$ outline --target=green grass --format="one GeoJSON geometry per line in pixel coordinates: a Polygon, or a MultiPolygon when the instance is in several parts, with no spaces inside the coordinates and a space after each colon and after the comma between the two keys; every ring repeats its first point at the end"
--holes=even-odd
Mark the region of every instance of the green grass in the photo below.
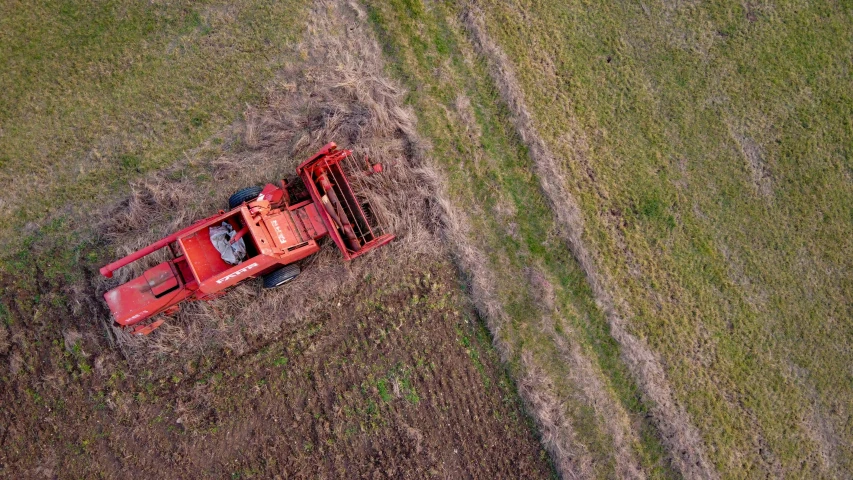
{"type": "Polygon", "coordinates": [[[258,100],[264,84],[286,59],[282,54],[298,39],[307,14],[304,1],[282,3],[260,0],[248,2],[104,2],[64,1],[14,2],[5,6],[0,21],[0,91],[0,180],[4,185],[0,221],[0,244],[17,243],[18,229],[29,222],[38,223],[58,210],[84,212],[126,188],[127,181],[145,172],[167,166],[238,118],[246,104],[258,100]]]}
{"type": "Polygon", "coordinates": [[[705,3],[678,7],[655,4],[608,5],[564,2],[482,2],[488,31],[510,58],[541,136],[565,161],[566,185],[581,203],[587,225],[587,237],[635,314],[631,325],[663,358],[679,401],[684,403],[703,435],[715,464],[724,476],[761,476],[776,470],[795,475],[816,475],[823,437],[838,473],[853,470],[852,426],[839,407],[853,399],[851,332],[844,319],[851,317],[853,212],[850,148],[853,86],[850,75],[852,17],[848,6],[781,4],[745,10],[739,3],[705,3]]]}
{"type": "MultiPolygon", "coordinates": [[[[697,4],[603,4],[515,1],[482,3],[487,31],[509,57],[540,135],[565,164],[567,188],[579,202],[586,222],[585,237],[631,310],[631,329],[660,354],[677,397],[701,432],[713,462],[723,477],[808,476],[853,470],[853,425],[845,417],[853,392],[850,300],[853,296],[853,167],[851,163],[853,16],[848,5],[781,4],[755,7],[716,2],[697,4]],[[829,452],[830,471],[820,471],[823,451],[829,452]]],[[[231,124],[282,64],[305,24],[307,2],[256,1],[246,2],[9,2],[0,20],[0,180],[5,188],[0,200],[0,270],[32,285],[33,297],[14,299],[26,311],[62,307],[67,300],[58,292],[36,295],[38,281],[61,286],[82,274],[78,263],[98,264],[98,242],[71,222],[127,192],[127,182],[175,162],[231,124]]],[[[606,388],[638,427],[640,439],[631,447],[651,477],[672,475],[658,433],[646,419],[647,410],[580,269],[555,232],[554,216],[540,192],[532,161],[485,66],[458,22],[462,11],[456,6],[393,0],[368,7],[369,18],[385,51],[389,73],[406,85],[432,158],[446,173],[453,204],[469,213],[473,243],[487,254],[501,304],[509,319],[500,336],[509,348],[509,369],[517,379],[523,374],[525,353],[551,378],[576,431],[589,450],[598,476],[613,476],[615,458],[603,421],[579,397],[568,366],[559,360],[558,339],[578,345],[603,373],[606,388]],[[553,308],[543,304],[528,272],[537,269],[554,290],[553,308]],[[556,339],[542,327],[544,316],[553,316],[556,339]]],[[[399,368],[376,382],[380,401],[391,401],[391,378],[399,380],[407,403],[416,404],[420,399],[399,368]]],[[[458,337],[477,368],[485,331],[474,337],[458,337]]],[[[92,367],[68,359],[67,368],[86,375],[92,367]]],[[[11,322],[10,305],[0,304],[0,320],[11,322]]],[[[284,375],[287,356],[270,360],[284,375]]]]}
{"type": "Polygon", "coordinates": [[[550,234],[554,229],[552,215],[532,173],[532,162],[510,123],[508,112],[491,82],[484,61],[476,57],[459,27],[446,21],[460,13],[445,6],[432,5],[428,11],[415,4],[392,2],[375,6],[368,12],[388,58],[388,69],[410,88],[409,100],[418,114],[420,131],[432,142],[430,154],[447,173],[449,195],[459,207],[471,213],[473,242],[489,254],[489,267],[497,273],[501,304],[511,319],[502,336],[511,348],[510,368],[517,376],[521,371],[521,352],[529,352],[555,383],[575,426],[584,426],[585,441],[596,464],[596,473],[602,476],[613,475],[613,453],[599,419],[576,398],[577,386],[570,382],[566,364],[554,360],[559,356],[553,339],[539,329],[543,314],[549,314],[535,300],[535,287],[525,280],[524,268],[534,265],[542,269],[553,283],[557,306],[565,315],[562,320],[572,329],[571,340],[579,343],[606,374],[606,381],[613,394],[647,434],[634,448],[647,469],[661,476],[669,475],[656,432],[643,423],[644,407],[625,367],[618,360],[618,347],[610,336],[605,320],[596,307],[580,270],[565,245],[550,234]],[[461,92],[470,100],[474,125],[466,125],[456,103],[461,92]],[[481,135],[472,141],[469,132],[477,129],[481,135]]]}

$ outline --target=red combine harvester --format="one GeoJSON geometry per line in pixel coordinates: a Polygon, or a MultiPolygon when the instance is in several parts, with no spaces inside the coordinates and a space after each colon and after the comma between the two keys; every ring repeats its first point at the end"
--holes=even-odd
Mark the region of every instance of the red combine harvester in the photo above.
{"type": "MultiPolygon", "coordinates": [[[[282,181],[281,186],[249,187],[235,193],[229,200],[229,210],[207,218],[100,269],[102,275],[111,279],[114,271],[168,246],[173,258],[148,269],[140,276],[105,293],[104,297],[116,323],[137,335],[149,334],[163,323],[164,319],[154,319],[157,314],[174,314],[183,300],[207,300],[223,294],[225,289],[248,278],[263,277],[264,288],[275,288],[295,278],[300,272],[296,262],[319,251],[318,240],[330,236],[347,261],[391,241],[395,236],[381,233],[369,218],[369,204],[357,198],[342,167],[342,162],[353,154],[350,150],[338,150],[334,143],[329,143],[297,168],[297,177],[291,182],[282,181]]],[[[368,164],[368,174],[381,172],[382,166],[368,164]]]]}

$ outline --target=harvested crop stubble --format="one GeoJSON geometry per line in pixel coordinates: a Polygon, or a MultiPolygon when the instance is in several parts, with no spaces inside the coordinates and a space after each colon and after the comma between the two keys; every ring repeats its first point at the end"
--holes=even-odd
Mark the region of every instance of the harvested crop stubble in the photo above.
{"type": "MultiPolygon", "coordinates": [[[[245,352],[251,340],[278,330],[282,325],[300,323],[344,288],[350,289],[380,265],[404,265],[420,255],[437,255],[442,249],[433,232],[437,217],[431,206],[430,182],[416,163],[412,153],[417,150],[412,113],[401,107],[403,91],[382,77],[380,51],[376,43],[350,26],[348,35],[312,35],[296,50],[307,61],[286,67],[267,90],[263,105],[246,108],[244,124],[233,126],[231,134],[240,138],[233,150],[211,160],[190,160],[133,184],[130,197],[110,209],[99,229],[103,238],[123,256],[217,210],[232,192],[247,185],[259,185],[294,174],[296,166],[330,140],[353,150],[355,158],[385,164],[385,173],[371,176],[354,175],[352,179],[368,197],[378,222],[398,240],[355,262],[344,264],[337,249],[326,248],[306,261],[301,275],[285,289],[262,292],[254,282],[242,283],[218,301],[183,304],[181,312],[152,339],[137,339],[113,329],[126,358],[134,364],[150,364],[164,357],[186,357],[210,349],[225,348],[237,354],[245,352]],[[213,177],[213,182],[194,181],[185,173],[194,169],[213,177]]],[[[139,274],[167,257],[164,250],[117,272],[115,281],[95,280],[98,294],[139,274]]],[[[315,33],[337,28],[325,14],[316,13],[311,27],[315,33]]],[[[322,2],[317,9],[332,8],[322,2]]]]}

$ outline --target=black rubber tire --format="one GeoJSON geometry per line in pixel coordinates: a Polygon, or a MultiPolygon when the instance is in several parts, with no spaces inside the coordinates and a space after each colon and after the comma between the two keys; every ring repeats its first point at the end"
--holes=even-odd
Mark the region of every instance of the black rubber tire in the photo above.
{"type": "Polygon", "coordinates": [[[253,186],[239,190],[230,196],[228,201],[229,209],[232,209],[244,203],[244,202],[253,200],[259,196],[263,189],[261,186],[253,186]]]}
{"type": "Polygon", "coordinates": [[[298,265],[290,264],[268,274],[263,276],[263,287],[267,289],[275,288],[291,281],[299,275],[300,269],[298,265]]]}

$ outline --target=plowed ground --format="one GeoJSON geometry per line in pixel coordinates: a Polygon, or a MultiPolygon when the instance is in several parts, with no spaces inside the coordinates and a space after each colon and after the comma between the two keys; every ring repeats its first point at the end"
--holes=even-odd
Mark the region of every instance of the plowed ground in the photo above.
{"type": "MultiPolygon", "coordinates": [[[[369,276],[361,286],[337,297],[337,303],[311,314],[306,321],[265,337],[250,338],[248,352],[187,362],[170,377],[157,380],[149,370],[128,376],[124,362],[89,334],[68,351],[60,340],[36,350],[42,358],[27,360],[18,375],[5,380],[0,399],[5,408],[1,470],[35,478],[207,478],[227,476],[234,478],[384,478],[388,477],[499,478],[538,478],[550,476],[550,467],[519,406],[512,386],[489,345],[489,336],[460,297],[455,269],[445,261],[419,258],[418,268],[369,276]]],[[[11,331],[37,344],[41,340],[29,326],[13,322],[11,331]]],[[[44,319],[42,327],[57,326],[73,319],[44,319]]]]}

